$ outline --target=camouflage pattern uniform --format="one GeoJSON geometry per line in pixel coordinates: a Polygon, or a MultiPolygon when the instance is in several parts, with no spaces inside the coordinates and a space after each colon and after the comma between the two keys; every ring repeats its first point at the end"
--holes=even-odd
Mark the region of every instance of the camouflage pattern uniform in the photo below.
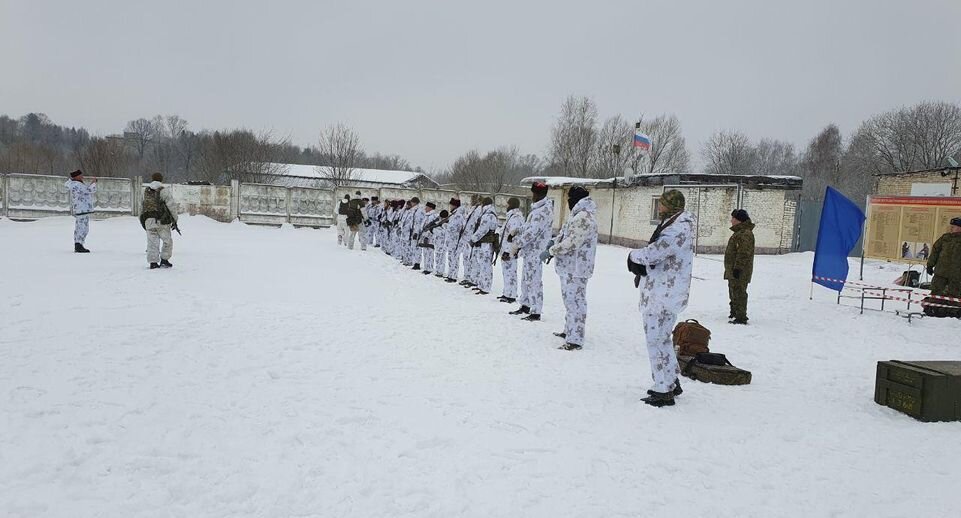
{"type": "Polygon", "coordinates": [[[526,221],[519,234],[514,241],[513,255],[519,255],[523,260],[521,294],[520,301],[521,305],[529,307],[531,314],[540,314],[543,306],[543,292],[542,265],[539,255],[546,249],[552,233],[553,213],[553,201],[546,197],[532,204],[526,221]]]}
{"type": "Polygon", "coordinates": [[[75,219],[74,243],[84,245],[86,237],[89,231],[89,214],[94,212],[93,194],[97,192],[97,187],[96,183],[87,184],[78,180],[71,179],[67,181],[65,185],[70,195],[71,209],[75,219]]]}
{"type": "Polygon", "coordinates": [[[498,221],[494,207],[491,203],[479,209],[478,223],[477,228],[472,235],[469,242],[473,247],[473,261],[475,265],[474,282],[481,291],[489,293],[492,287],[493,271],[493,249],[494,243],[479,243],[482,237],[497,230],[498,221]]]}
{"type": "Polygon", "coordinates": [[[693,215],[683,210],[683,196],[677,191],[668,191],[660,198],[677,215],[670,224],[663,228],[658,238],[642,248],[630,251],[630,260],[647,267],[647,275],[642,278],[639,307],[642,314],[654,384],[652,388],[655,392],[665,393],[673,390],[674,384],[680,373],[672,339],[672,332],[679,313],[687,307],[693,267],[695,219],[693,215]]]}
{"type": "Polygon", "coordinates": [[[509,210],[507,213],[505,222],[500,232],[501,250],[508,253],[509,259],[505,260],[501,258],[503,281],[503,291],[502,296],[508,298],[517,299],[517,257],[509,253],[509,246],[520,231],[524,222],[523,214],[520,208],[509,210]]]}
{"type": "Polygon", "coordinates": [[[465,280],[476,285],[477,269],[477,255],[475,250],[470,245],[470,238],[477,229],[480,223],[480,217],[482,212],[482,208],[479,204],[470,207],[465,225],[465,229],[460,244],[462,251],[462,257],[464,262],[465,280]]]}
{"type": "Polygon", "coordinates": [[[596,218],[596,203],[589,197],[580,200],[576,203],[556,239],[557,243],[550,248],[549,253],[555,257],[555,268],[560,278],[563,299],[566,310],[565,333],[566,343],[583,346],[587,313],[586,289],[588,280],[593,275],[598,237],[596,218]]]}
{"type": "MultiPolygon", "coordinates": [[[[429,212],[425,212],[421,227],[419,231],[420,237],[419,243],[434,245],[433,233],[438,230],[436,229],[425,232],[425,229],[439,218],[439,214],[435,209],[429,212]]],[[[420,258],[417,262],[421,263],[424,272],[434,272],[434,249],[427,247],[417,247],[416,249],[416,253],[420,258]]]]}
{"type": "Polygon", "coordinates": [[[747,288],[752,278],[755,249],[755,239],[753,234],[754,224],[749,220],[737,224],[731,227],[733,233],[729,240],[725,253],[724,262],[725,266],[724,279],[728,281],[730,306],[730,318],[740,322],[748,321],[747,312],[748,295],[747,288]]]}
{"type": "Polygon", "coordinates": [[[447,278],[452,279],[457,279],[459,275],[460,265],[460,259],[464,251],[460,244],[462,236],[465,232],[465,219],[466,207],[460,206],[453,210],[449,218],[447,225],[447,238],[445,244],[448,256],[447,278]]]}
{"type": "Polygon", "coordinates": [[[961,298],[961,232],[943,234],[935,243],[932,249],[931,254],[927,262],[927,268],[934,271],[931,283],[931,294],[957,298],[961,298]]]}

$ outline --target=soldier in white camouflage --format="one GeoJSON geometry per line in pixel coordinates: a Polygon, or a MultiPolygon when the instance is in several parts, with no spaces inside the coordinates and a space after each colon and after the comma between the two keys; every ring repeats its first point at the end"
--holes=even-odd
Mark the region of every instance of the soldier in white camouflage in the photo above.
{"type": "Polygon", "coordinates": [[[445,242],[448,257],[447,262],[448,262],[445,281],[449,283],[457,282],[460,266],[460,256],[463,252],[459,246],[462,234],[464,233],[466,221],[465,214],[465,207],[462,207],[459,199],[452,198],[450,202],[450,214],[447,225],[447,236],[445,242]]]}
{"type": "Polygon", "coordinates": [[[501,255],[501,265],[503,280],[503,294],[498,298],[499,302],[514,303],[517,299],[517,286],[518,282],[517,273],[517,258],[508,250],[512,245],[515,238],[523,227],[524,217],[520,207],[520,202],[518,198],[513,197],[508,200],[508,209],[504,225],[502,226],[499,234],[501,255]]]}
{"type": "Polygon", "coordinates": [[[541,254],[550,246],[553,220],[553,202],[547,197],[548,185],[536,181],[531,187],[533,203],[526,221],[511,248],[512,255],[523,259],[520,308],[509,313],[513,315],[526,315],[523,319],[529,321],[540,321],[543,304],[543,287],[541,254]]]}
{"type": "Polygon", "coordinates": [[[493,277],[492,264],[498,221],[492,198],[487,197],[482,200],[477,228],[470,238],[469,243],[473,250],[473,257],[475,264],[475,281],[477,285],[475,290],[478,295],[488,295],[491,289],[493,277]]]}
{"type": "Polygon", "coordinates": [[[556,238],[556,243],[545,253],[555,258],[555,269],[559,276],[566,315],[564,331],[554,335],[565,339],[565,344],[560,348],[566,350],[579,350],[583,347],[587,315],[587,307],[586,292],[588,280],[593,275],[598,237],[598,231],[596,219],[596,205],[585,188],[575,185],[568,192],[568,204],[571,212],[556,238]]]}
{"type": "Polygon", "coordinates": [[[660,197],[659,212],[661,220],[647,246],[629,252],[628,267],[637,276],[635,281],[640,286],[640,298],[639,307],[642,315],[654,385],[643,400],[647,404],[658,407],[674,405],[674,397],[681,394],[679,379],[680,372],[672,340],[672,332],[679,315],[688,305],[693,265],[695,217],[684,209],[685,203],[682,193],[676,190],[669,190],[660,197]]]}
{"type": "Polygon", "coordinates": [[[97,192],[96,178],[91,178],[90,184],[84,183],[84,175],[80,169],[70,173],[70,178],[65,185],[70,196],[71,211],[75,219],[74,240],[75,246],[74,253],[87,253],[91,251],[85,248],[85,240],[88,234],[90,214],[94,212],[94,206],[93,195],[97,192]]]}

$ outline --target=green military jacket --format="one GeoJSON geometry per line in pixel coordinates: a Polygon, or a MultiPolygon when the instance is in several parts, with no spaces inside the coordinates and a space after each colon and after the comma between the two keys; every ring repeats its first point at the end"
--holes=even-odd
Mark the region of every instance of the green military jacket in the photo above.
{"type": "Polygon", "coordinates": [[[961,233],[946,233],[939,238],[934,244],[930,255],[927,262],[928,268],[934,268],[934,276],[938,277],[942,277],[952,282],[952,284],[961,282],[961,233]]]}
{"type": "Polygon", "coordinates": [[[755,226],[752,222],[746,221],[730,227],[734,234],[730,237],[725,253],[724,262],[725,266],[724,279],[735,280],[745,283],[750,283],[752,276],[755,251],[755,239],[753,233],[755,226]],[[739,278],[735,279],[733,272],[735,269],[740,270],[739,278]]]}

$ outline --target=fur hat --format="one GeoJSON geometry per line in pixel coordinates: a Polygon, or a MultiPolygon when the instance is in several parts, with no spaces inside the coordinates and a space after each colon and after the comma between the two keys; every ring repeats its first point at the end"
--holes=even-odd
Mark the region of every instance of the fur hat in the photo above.
{"type": "Polygon", "coordinates": [[[371,196],[369,201],[376,202],[380,201],[378,196],[371,196]]]}
{"type": "Polygon", "coordinates": [[[70,178],[75,178],[78,176],[83,175],[83,173],[82,171],[78,169],[70,173],[70,178]]]}
{"type": "Polygon", "coordinates": [[[435,204],[432,202],[428,202],[424,205],[427,207],[432,209],[436,209],[436,204],[435,204]]]}
{"type": "Polygon", "coordinates": [[[520,201],[519,199],[515,197],[510,197],[507,203],[507,207],[509,211],[510,210],[515,209],[520,207],[520,201]]]}
{"type": "Polygon", "coordinates": [[[534,182],[531,187],[532,193],[537,194],[547,194],[548,190],[548,186],[542,182],[534,182]]]}
{"type": "Polygon", "coordinates": [[[413,197],[408,201],[412,204],[419,204],[420,202],[420,201],[419,197],[415,197],[417,196],[413,197]]]}
{"type": "Polygon", "coordinates": [[[493,198],[489,197],[483,197],[481,201],[481,202],[483,206],[492,205],[494,202],[493,198]]]}
{"type": "Polygon", "coordinates": [[[442,218],[448,218],[449,216],[449,212],[446,210],[441,210],[439,214],[439,217],[442,218]]]}
{"type": "Polygon", "coordinates": [[[576,185],[571,187],[568,193],[568,199],[575,204],[582,199],[589,196],[589,192],[583,186],[576,185]]]}
{"type": "Polygon", "coordinates": [[[461,202],[459,199],[455,198],[451,198],[449,204],[452,206],[456,207],[460,207],[461,206],[461,202]]]}
{"type": "Polygon", "coordinates": [[[750,218],[747,211],[743,209],[737,209],[731,212],[731,216],[738,221],[743,222],[750,220],[750,218]]]}
{"type": "Polygon", "coordinates": [[[672,189],[663,193],[660,198],[660,202],[669,209],[667,215],[667,216],[671,216],[684,210],[685,204],[685,199],[683,195],[680,191],[672,189]]]}

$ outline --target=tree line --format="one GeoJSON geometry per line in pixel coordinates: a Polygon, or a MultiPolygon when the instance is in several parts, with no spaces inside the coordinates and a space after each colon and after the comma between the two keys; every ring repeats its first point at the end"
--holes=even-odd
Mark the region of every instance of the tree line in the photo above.
{"type": "Polygon", "coordinates": [[[18,118],[0,114],[0,173],[61,174],[80,168],[91,176],[130,178],[160,171],[169,182],[202,182],[221,183],[232,177],[251,178],[278,172],[278,163],[317,165],[326,176],[334,176],[340,172],[339,166],[347,160],[351,169],[362,168],[421,171],[401,156],[394,154],[369,153],[363,150],[355,133],[342,124],[332,125],[322,131],[317,143],[313,146],[302,147],[292,144],[288,138],[275,136],[268,132],[256,132],[246,129],[191,131],[187,121],[176,115],[130,120],[118,135],[94,136],[84,128],[59,126],[42,113],[30,113],[18,118]],[[347,158],[342,143],[345,138],[352,145],[347,158]]]}

